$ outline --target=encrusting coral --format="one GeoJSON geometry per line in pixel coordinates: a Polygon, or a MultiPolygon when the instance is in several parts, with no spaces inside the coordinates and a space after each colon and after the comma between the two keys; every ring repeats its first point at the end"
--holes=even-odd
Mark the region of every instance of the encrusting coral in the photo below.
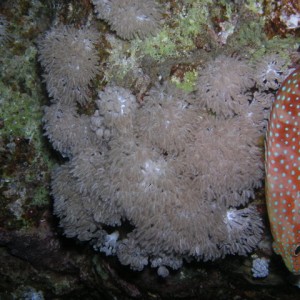
{"type": "Polygon", "coordinates": [[[112,30],[116,31],[117,35],[124,39],[132,39],[136,37],[143,38],[154,33],[158,27],[162,14],[158,4],[153,0],[93,0],[98,18],[102,19],[108,22],[112,30]]]}
{"type": "MultiPolygon", "coordinates": [[[[200,72],[196,93],[190,94],[180,91],[168,83],[158,83],[151,88],[140,103],[130,90],[110,83],[98,93],[95,112],[91,115],[79,114],[77,103],[84,103],[86,88],[98,70],[98,59],[94,48],[95,34],[88,29],[77,29],[69,27],[58,27],[51,30],[39,44],[40,60],[45,70],[45,78],[52,104],[45,108],[44,121],[45,132],[54,146],[68,161],[53,172],[52,193],[54,200],[54,213],[60,218],[60,225],[67,237],[76,237],[82,241],[89,241],[95,249],[110,255],[116,255],[123,265],[128,265],[134,270],[141,270],[148,264],[155,268],[160,276],[167,276],[170,268],[177,269],[182,266],[183,259],[212,260],[223,257],[228,254],[246,254],[256,246],[262,234],[262,222],[254,205],[250,203],[256,188],[260,187],[263,176],[263,165],[258,140],[264,130],[265,122],[265,112],[271,104],[263,101],[262,92],[266,95],[276,87],[270,83],[279,80],[282,63],[276,63],[276,72],[266,80],[259,73],[266,72],[261,63],[251,64],[242,59],[222,55],[209,62],[200,72]],[[75,44],[70,60],[61,51],[63,42],[69,46],[75,44]],[[60,84],[67,81],[66,86],[60,84]]],[[[109,14],[110,1],[104,1],[109,14]]]]}

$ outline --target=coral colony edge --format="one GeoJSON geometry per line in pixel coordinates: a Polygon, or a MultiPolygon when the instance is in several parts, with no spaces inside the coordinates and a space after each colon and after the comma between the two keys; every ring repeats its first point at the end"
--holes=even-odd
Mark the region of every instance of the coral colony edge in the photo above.
{"type": "MultiPolygon", "coordinates": [[[[263,223],[254,203],[255,190],[261,187],[264,176],[262,149],[258,142],[265,132],[268,116],[274,94],[285,77],[285,66],[287,61],[275,53],[253,61],[234,55],[216,54],[198,69],[193,92],[189,93],[181,90],[167,80],[152,81],[142,99],[130,89],[112,80],[98,90],[94,110],[90,113],[84,113],[82,108],[92,100],[91,83],[101,73],[101,64],[98,50],[101,46],[102,36],[93,26],[77,26],[59,24],[51,27],[38,41],[39,61],[43,69],[43,76],[51,103],[45,107],[43,120],[45,133],[52,145],[65,159],[65,163],[55,168],[52,175],[51,191],[54,201],[54,211],[66,236],[90,243],[96,251],[116,256],[122,265],[129,266],[132,270],[141,271],[148,265],[157,269],[158,276],[167,277],[171,269],[179,269],[185,260],[215,260],[230,255],[246,255],[256,248],[263,234],[263,223]]],[[[143,39],[156,33],[161,26],[163,10],[155,1],[107,1],[93,0],[96,17],[105,21],[123,42],[127,43],[136,38],[143,39]],[[129,16],[134,16],[134,22],[127,27],[123,25],[129,16]]]]}

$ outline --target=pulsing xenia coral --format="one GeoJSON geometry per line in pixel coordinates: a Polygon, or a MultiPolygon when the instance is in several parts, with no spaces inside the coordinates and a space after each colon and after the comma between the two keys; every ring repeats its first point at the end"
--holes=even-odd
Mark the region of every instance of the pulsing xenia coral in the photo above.
{"type": "Polygon", "coordinates": [[[136,37],[143,38],[154,33],[158,27],[162,15],[158,4],[153,0],[91,0],[95,6],[95,10],[97,14],[98,18],[102,19],[108,22],[112,30],[116,32],[122,39],[132,39],[136,37]]]}
{"type": "MultiPolygon", "coordinates": [[[[251,66],[241,59],[219,56],[207,64],[200,74],[196,94],[190,95],[178,91],[174,86],[167,84],[158,84],[151,88],[140,104],[130,90],[111,84],[98,93],[97,106],[93,115],[78,114],[74,101],[69,103],[62,98],[45,109],[45,131],[56,149],[70,160],[53,172],[52,189],[54,200],[54,212],[60,219],[60,224],[68,237],[76,237],[82,241],[90,241],[95,248],[109,255],[116,255],[121,263],[129,266],[134,270],[141,270],[148,264],[155,268],[160,276],[167,276],[170,268],[177,269],[181,267],[184,258],[192,257],[199,260],[213,260],[229,254],[239,254],[244,255],[256,246],[262,233],[262,222],[253,205],[249,203],[263,176],[261,149],[257,146],[257,142],[264,129],[265,119],[264,111],[271,105],[262,101],[262,94],[269,94],[271,78],[266,81],[258,77],[260,63],[251,66]],[[123,223],[130,222],[131,226],[125,226],[119,230],[123,223]]],[[[281,72],[279,68],[274,77],[281,72]]]]}
{"type": "Polygon", "coordinates": [[[151,90],[148,96],[145,97],[145,104],[142,110],[137,110],[137,125],[140,131],[140,134],[145,142],[150,141],[160,148],[169,153],[177,153],[185,148],[186,144],[192,140],[197,126],[197,121],[200,117],[196,109],[188,109],[189,103],[183,93],[171,86],[165,86],[165,88],[156,88],[151,90]]]}
{"type": "Polygon", "coordinates": [[[98,107],[93,116],[78,115],[74,106],[68,107],[63,101],[53,104],[45,110],[45,130],[55,147],[65,155],[69,157],[69,161],[53,172],[52,191],[54,199],[54,212],[60,219],[60,223],[68,237],[76,237],[83,241],[91,241],[95,248],[107,254],[115,254],[123,265],[128,265],[134,270],[141,270],[148,264],[157,269],[160,276],[167,276],[169,267],[175,269],[181,268],[183,257],[193,257],[197,259],[212,260],[230,254],[245,254],[255,247],[260,238],[262,230],[262,223],[253,205],[248,205],[249,200],[254,196],[254,188],[260,185],[262,174],[262,163],[259,149],[255,144],[260,132],[252,119],[242,114],[225,120],[220,116],[212,116],[204,109],[195,104],[195,99],[171,86],[158,84],[149,91],[142,104],[138,106],[136,98],[129,90],[112,85],[99,92],[98,107]],[[126,219],[133,226],[119,232],[118,230],[126,219]]]}
{"type": "Polygon", "coordinates": [[[100,134],[104,134],[103,128],[102,128],[104,123],[106,127],[104,132],[108,133],[108,131],[116,131],[126,133],[124,132],[128,130],[132,132],[133,120],[132,116],[137,108],[137,104],[135,96],[131,94],[131,92],[121,87],[113,86],[107,86],[104,91],[98,93],[99,98],[96,102],[99,109],[93,119],[96,131],[97,124],[100,125],[100,131],[98,131],[98,135],[100,134]]]}
{"type": "Polygon", "coordinates": [[[223,55],[219,55],[212,63],[207,64],[205,68],[199,72],[200,76],[199,77],[198,91],[199,103],[218,114],[228,117],[238,114],[243,110],[243,106],[247,106],[250,99],[246,91],[252,87],[254,82],[251,72],[251,67],[243,61],[233,57],[227,57],[223,55]]]}
{"type": "Polygon", "coordinates": [[[45,132],[49,139],[52,143],[53,147],[61,153],[65,157],[71,157],[74,153],[78,153],[84,149],[95,137],[90,133],[90,120],[87,116],[83,116],[79,117],[74,105],[67,106],[66,104],[58,102],[48,107],[45,107],[43,120],[45,124],[44,128],[45,132]],[[67,124],[73,124],[72,130],[65,131],[67,124]]]}
{"type": "Polygon", "coordinates": [[[224,205],[228,207],[233,207],[247,203],[249,198],[254,196],[253,188],[260,187],[260,180],[263,175],[260,161],[261,151],[255,146],[260,134],[254,126],[249,121],[246,117],[238,117],[231,119],[224,120],[213,117],[207,117],[198,124],[198,128],[192,145],[185,149],[184,157],[185,163],[182,165],[185,166],[184,171],[192,177],[194,189],[201,198],[210,201],[215,201],[220,205],[224,205]],[[193,164],[188,163],[193,156],[193,164]],[[247,160],[242,158],[247,156],[247,160]]]}
{"type": "Polygon", "coordinates": [[[237,116],[243,116],[258,127],[259,127],[261,132],[265,131],[267,121],[270,109],[274,96],[274,92],[283,80],[286,73],[285,68],[287,61],[276,54],[270,54],[250,64],[236,57],[229,57],[222,55],[217,56],[216,58],[206,64],[199,72],[199,76],[196,94],[196,98],[195,105],[209,110],[213,113],[228,119],[237,116]]]}
{"type": "Polygon", "coordinates": [[[76,101],[83,104],[88,98],[88,86],[91,80],[96,76],[99,71],[99,60],[95,46],[99,39],[99,33],[92,29],[85,27],[77,29],[73,26],[67,26],[62,25],[52,28],[40,39],[38,44],[39,52],[39,60],[45,71],[44,78],[46,82],[49,95],[55,101],[59,100],[68,103],[76,101]]]}

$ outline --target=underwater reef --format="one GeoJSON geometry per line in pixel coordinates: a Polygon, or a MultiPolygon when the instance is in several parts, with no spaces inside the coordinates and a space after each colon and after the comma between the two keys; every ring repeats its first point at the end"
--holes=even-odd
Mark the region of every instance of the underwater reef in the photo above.
{"type": "Polygon", "coordinates": [[[87,94],[84,90],[98,74],[97,47],[97,36],[94,29],[66,27],[52,27],[39,42],[39,59],[44,69],[44,77],[49,95],[53,104],[45,108],[44,121],[45,133],[55,147],[68,161],[53,172],[51,185],[54,202],[54,210],[67,237],[76,237],[82,241],[89,241],[95,249],[110,255],[116,255],[121,263],[139,271],[149,264],[163,277],[169,274],[168,268],[177,269],[181,267],[183,259],[214,260],[229,254],[245,255],[255,248],[261,238],[263,230],[262,220],[250,200],[254,198],[254,191],[261,186],[263,175],[262,149],[258,145],[259,137],[264,133],[265,115],[271,105],[273,95],[269,88],[276,89],[284,77],[284,60],[274,55],[263,59],[268,61],[263,69],[260,61],[249,62],[245,59],[223,55],[216,56],[200,70],[194,93],[184,93],[171,84],[156,82],[145,94],[140,104],[130,90],[109,82],[103,91],[98,91],[95,113],[90,116],[78,112],[77,103],[83,105],[87,94]]]}
{"type": "MultiPolygon", "coordinates": [[[[236,295],[250,299],[252,285],[281,286],[289,279],[280,273],[280,259],[273,258],[264,201],[264,137],[274,96],[283,81],[299,62],[298,3],[274,5],[260,1],[237,3],[231,1],[195,0],[167,1],[53,0],[46,4],[39,1],[17,0],[17,4],[6,2],[0,6],[0,44],[9,51],[2,58],[3,79],[1,86],[5,92],[0,100],[1,118],[1,163],[5,166],[1,186],[5,203],[0,213],[0,254],[2,258],[14,255],[30,265],[19,264],[30,274],[39,268],[39,276],[20,276],[11,290],[14,297],[43,299],[49,297],[94,298],[147,299],[154,297],[166,300],[169,296],[185,299],[215,299],[216,285],[229,299],[236,295]],[[22,62],[22,69],[17,76],[17,63],[22,62]],[[227,288],[229,282],[235,282],[239,287],[227,288]],[[15,154],[24,151],[21,161],[15,154]],[[170,288],[164,290],[162,283],[167,283],[170,288]],[[249,289],[244,294],[243,281],[249,289]],[[20,78],[16,85],[13,81],[14,77],[20,78]],[[19,166],[11,171],[15,163],[19,166]]],[[[13,276],[2,272],[6,282],[13,282],[13,276]]],[[[10,259],[4,259],[3,270],[9,270],[10,259]]],[[[291,287],[285,295],[291,300],[294,291],[291,287]]],[[[271,290],[261,288],[261,295],[268,296],[271,290]]],[[[6,284],[0,280],[0,288],[6,284]]]]}

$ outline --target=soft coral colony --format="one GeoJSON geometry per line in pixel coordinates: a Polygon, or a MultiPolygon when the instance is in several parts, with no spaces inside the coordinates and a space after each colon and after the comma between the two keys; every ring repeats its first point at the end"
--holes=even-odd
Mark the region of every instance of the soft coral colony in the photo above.
{"type": "MultiPolygon", "coordinates": [[[[221,55],[207,63],[200,73],[197,92],[191,95],[180,91],[168,83],[154,84],[140,104],[130,90],[110,83],[98,95],[96,111],[91,115],[79,114],[76,103],[82,104],[88,101],[88,87],[91,80],[99,73],[99,60],[97,56],[96,45],[99,41],[94,31],[88,28],[75,29],[73,26],[61,26],[52,28],[39,42],[39,58],[44,69],[47,89],[53,103],[45,108],[44,123],[45,132],[53,145],[68,161],[53,172],[52,193],[54,200],[54,212],[60,219],[60,225],[67,237],[76,237],[82,241],[89,241],[95,248],[109,255],[116,255],[123,265],[128,265],[134,270],[141,270],[148,264],[157,269],[160,276],[168,276],[168,268],[179,269],[184,259],[213,260],[229,254],[246,254],[256,246],[262,235],[262,222],[254,205],[249,202],[254,196],[254,189],[261,186],[263,171],[261,151],[257,144],[265,126],[265,111],[269,109],[272,97],[268,96],[269,83],[281,81],[282,72],[272,65],[275,58],[271,56],[267,64],[268,74],[261,70],[261,61],[254,66],[238,58],[221,55]],[[269,72],[272,67],[273,77],[269,72]]],[[[96,9],[103,12],[102,19],[109,19],[113,13],[110,1],[94,1],[96,9]]],[[[149,6],[153,12],[154,1],[137,9],[149,6]]],[[[126,1],[136,7],[138,1],[126,1]]],[[[135,34],[142,35],[140,26],[135,34]]]]}

